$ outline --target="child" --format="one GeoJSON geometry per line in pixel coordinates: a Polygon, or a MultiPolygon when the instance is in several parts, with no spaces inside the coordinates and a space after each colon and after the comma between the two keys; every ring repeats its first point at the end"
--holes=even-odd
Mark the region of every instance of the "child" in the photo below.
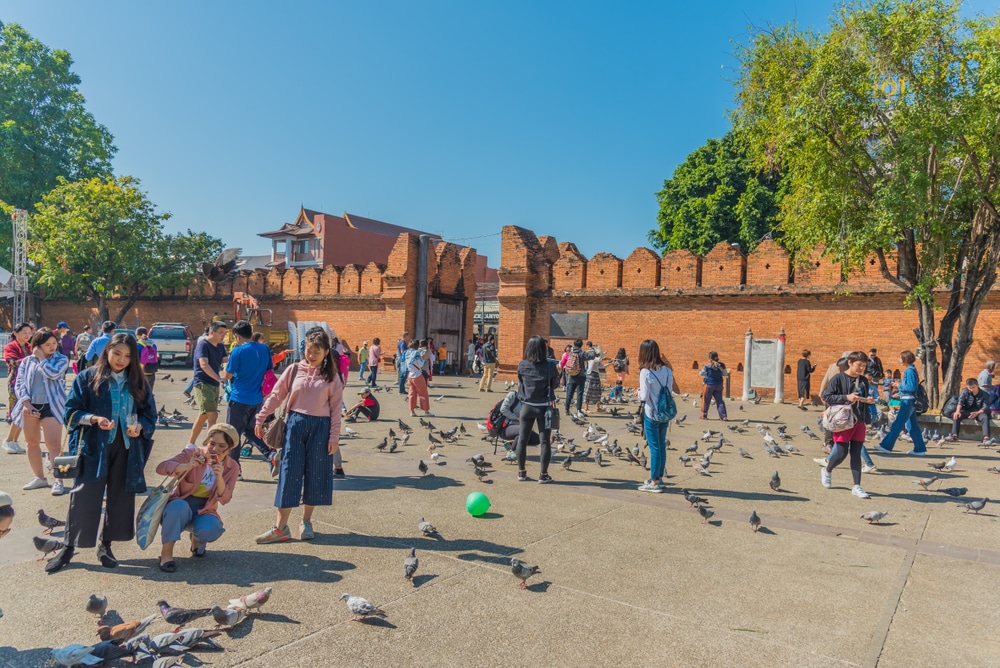
{"type": "Polygon", "coordinates": [[[609,402],[615,402],[624,403],[623,384],[622,380],[617,380],[615,386],[611,390],[609,394],[609,402]]]}

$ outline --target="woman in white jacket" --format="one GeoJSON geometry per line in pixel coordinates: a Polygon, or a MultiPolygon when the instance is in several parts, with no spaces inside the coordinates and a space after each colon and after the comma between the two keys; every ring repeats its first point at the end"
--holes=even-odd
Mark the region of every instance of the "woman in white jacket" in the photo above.
{"type": "Polygon", "coordinates": [[[674,382],[672,372],[663,362],[657,341],[649,339],[641,343],[638,357],[640,370],[638,397],[644,407],[644,432],[650,452],[650,479],[639,487],[640,491],[659,493],[663,491],[662,477],[665,473],[666,443],[666,432],[669,422],[662,419],[657,410],[661,392],[671,393],[674,382]]]}

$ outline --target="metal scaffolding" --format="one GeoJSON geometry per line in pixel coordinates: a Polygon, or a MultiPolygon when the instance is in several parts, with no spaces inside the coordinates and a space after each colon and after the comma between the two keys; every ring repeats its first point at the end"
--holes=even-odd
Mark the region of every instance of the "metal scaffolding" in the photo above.
{"type": "Polygon", "coordinates": [[[27,239],[28,211],[21,209],[15,209],[13,213],[13,261],[11,285],[14,295],[12,324],[17,324],[26,320],[26,306],[28,290],[27,267],[27,239]]]}

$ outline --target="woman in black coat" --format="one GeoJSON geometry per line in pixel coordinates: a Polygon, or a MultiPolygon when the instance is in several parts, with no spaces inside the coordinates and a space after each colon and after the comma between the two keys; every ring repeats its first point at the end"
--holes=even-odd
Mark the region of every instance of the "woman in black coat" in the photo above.
{"type": "Polygon", "coordinates": [[[797,369],[797,386],[799,403],[798,408],[806,410],[804,403],[811,400],[811,374],[816,371],[816,366],[812,364],[810,360],[811,352],[808,350],[803,350],[802,357],[798,362],[797,369]]]}
{"type": "Polygon", "coordinates": [[[540,468],[539,483],[548,483],[552,481],[548,473],[548,467],[551,457],[551,430],[544,428],[544,415],[554,398],[554,392],[559,383],[559,373],[553,360],[548,359],[548,350],[546,341],[539,336],[534,336],[529,339],[524,352],[524,359],[518,364],[518,393],[517,397],[521,404],[519,412],[520,431],[517,446],[518,470],[518,481],[529,481],[525,468],[526,450],[533,427],[537,421],[540,434],[540,468]]]}
{"type": "Polygon", "coordinates": [[[869,383],[864,374],[868,360],[867,354],[856,350],[847,356],[847,369],[833,377],[822,396],[825,403],[830,407],[841,405],[850,405],[854,418],[854,426],[848,429],[833,432],[834,448],[825,467],[821,469],[821,484],[829,489],[832,485],[831,475],[833,470],[849,456],[853,480],[852,494],[860,498],[869,498],[869,494],[861,487],[862,451],[866,433],[866,421],[870,419],[869,406],[875,402],[875,398],[869,395],[869,383]]]}
{"type": "Polygon", "coordinates": [[[135,495],[147,490],[143,471],[153,444],[152,438],[156,425],[156,410],[152,394],[143,374],[135,339],[129,334],[121,333],[113,336],[95,365],[82,372],[75,380],[65,408],[65,423],[69,431],[69,454],[80,454],[80,469],[71,497],[65,534],[65,546],[47,562],[46,571],[53,574],[69,563],[78,548],[94,547],[101,538],[96,555],[105,568],[114,568],[119,564],[111,549],[112,542],[133,540],[135,523],[135,495]]]}

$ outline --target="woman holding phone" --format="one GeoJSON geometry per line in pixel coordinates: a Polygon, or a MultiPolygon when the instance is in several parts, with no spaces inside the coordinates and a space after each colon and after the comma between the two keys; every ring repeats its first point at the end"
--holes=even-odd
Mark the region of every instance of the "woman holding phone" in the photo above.
{"type": "Polygon", "coordinates": [[[79,456],[79,472],[70,501],[63,547],[48,562],[44,570],[53,574],[68,564],[78,548],[94,547],[100,538],[96,556],[105,568],[115,568],[119,564],[111,549],[112,542],[133,540],[135,528],[135,495],[147,490],[143,471],[151,449],[157,416],[152,394],[143,374],[136,342],[130,334],[118,333],[111,338],[96,363],[76,377],[65,407],[65,424],[70,430],[69,453],[79,456]]]}
{"type": "Polygon", "coordinates": [[[189,530],[191,541],[190,552],[195,557],[205,557],[207,544],[216,541],[225,531],[218,509],[219,504],[225,505],[231,500],[240,470],[239,464],[227,454],[236,446],[239,437],[235,428],[227,423],[217,423],[208,429],[207,437],[200,447],[190,443],[181,453],[157,465],[156,474],[174,476],[178,481],[164,510],[161,522],[161,537],[162,547],[159,563],[160,570],[169,573],[175,572],[177,568],[173,553],[175,544],[180,538],[182,531],[189,530]]]}

